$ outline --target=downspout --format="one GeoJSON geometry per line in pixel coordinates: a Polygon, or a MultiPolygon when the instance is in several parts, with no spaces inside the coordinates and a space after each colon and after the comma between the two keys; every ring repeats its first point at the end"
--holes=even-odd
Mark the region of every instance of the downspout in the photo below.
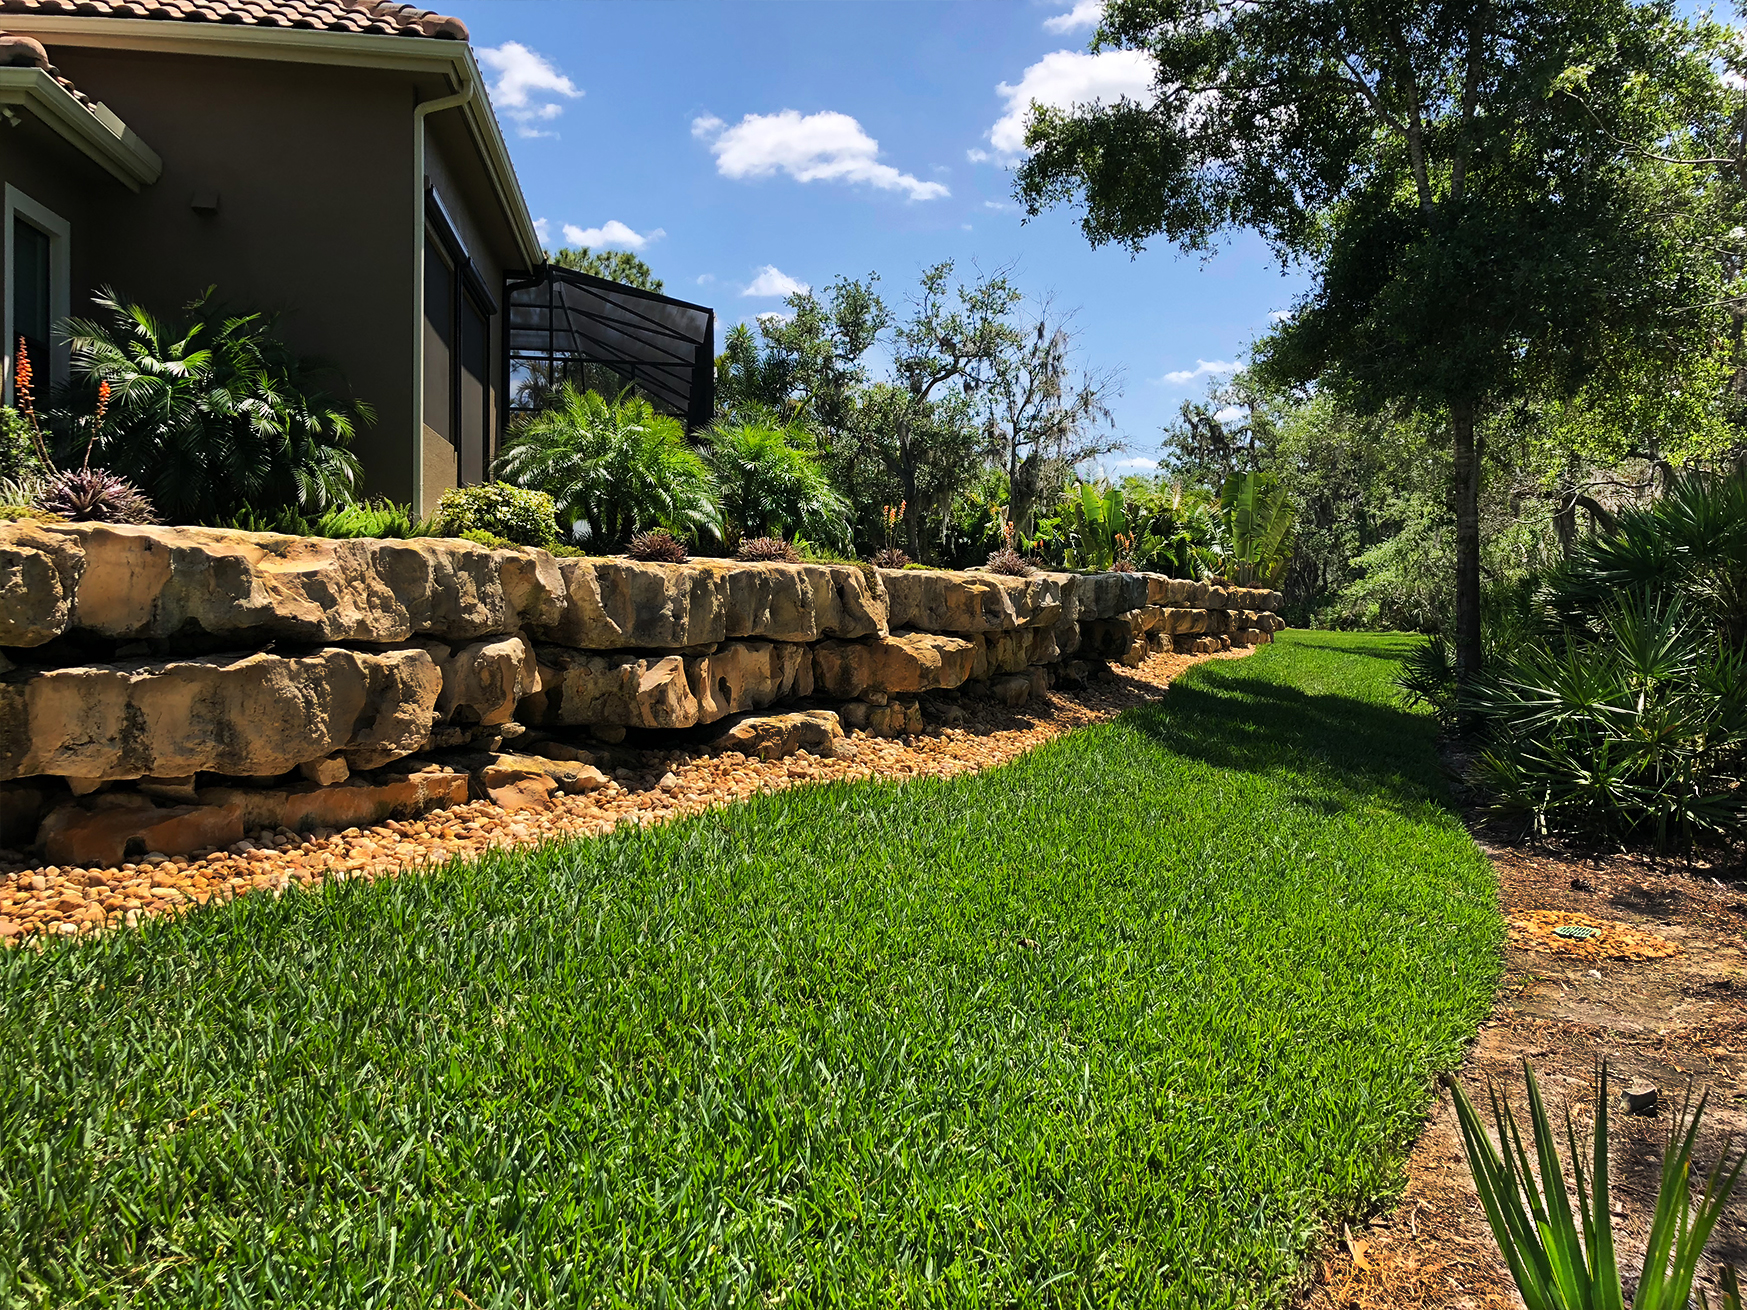
{"type": "Polygon", "coordinates": [[[412,444],[412,503],[416,517],[421,518],[427,513],[423,498],[423,449],[424,445],[423,398],[423,363],[424,267],[426,242],[425,195],[425,122],[428,115],[465,105],[474,95],[475,83],[469,78],[460,91],[451,95],[415,104],[413,121],[413,230],[414,244],[412,394],[413,439],[412,444]]]}

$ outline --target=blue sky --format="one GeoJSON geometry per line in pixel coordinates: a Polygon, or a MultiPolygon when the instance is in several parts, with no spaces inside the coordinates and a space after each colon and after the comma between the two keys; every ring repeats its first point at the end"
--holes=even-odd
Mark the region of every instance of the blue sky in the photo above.
{"type": "Polygon", "coordinates": [[[714,306],[720,327],[781,307],[780,288],[878,271],[887,300],[900,302],[924,265],[943,259],[988,270],[1011,263],[1020,287],[1073,310],[1085,364],[1123,374],[1123,395],[1113,408],[1131,460],[1146,461],[1182,399],[1204,395],[1208,365],[1234,362],[1303,283],[1283,276],[1254,238],[1240,237],[1206,265],[1162,245],[1133,258],[1118,248],[1091,249],[1066,209],[1021,226],[1006,165],[1016,147],[1021,108],[1035,97],[1071,101],[1118,94],[1145,82],[1133,55],[1086,56],[1095,0],[897,0],[823,3],[666,0],[466,0],[446,6],[469,25],[532,212],[554,246],[579,237],[638,251],[674,295],[714,306]]]}

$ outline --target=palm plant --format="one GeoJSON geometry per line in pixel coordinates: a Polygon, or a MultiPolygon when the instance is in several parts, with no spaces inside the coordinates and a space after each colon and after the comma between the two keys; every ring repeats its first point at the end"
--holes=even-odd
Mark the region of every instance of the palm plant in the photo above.
{"type": "Polygon", "coordinates": [[[108,320],[68,319],[60,328],[70,344],[75,375],[51,421],[65,443],[88,424],[99,390],[107,385],[110,411],[94,442],[105,468],[138,484],[170,522],[226,523],[247,508],[287,507],[312,514],[352,500],[362,478],[361,466],[349,447],[359,427],[374,418],[367,404],[338,398],[318,384],[326,366],[297,356],[276,336],[274,319],[260,314],[229,315],[214,304],[210,288],[176,317],[160,316],[105,287],[93,300],[108,320]]]}
{"type": "Polygon", "coordinates": [[[1220,490],[1219,502],[1224,518],[1228,550],[1224,572],[1239,584],[1277,583],[1285,574],[1292,556],[1291,545],[1294,509],[1283,488],[1271,474],[1252,472],[1231,475],[1220,490]]]}
{"type": "MultiPolygon", "coordinates": [[[[1495,1146],[1459,1083],[1449,1081],[1474,1182],[1498,1245],[1528,1310],[1624,1310],[1625,1301],[1612,1226],[1608,1149],[1608,1075],[1605,1061],[1599,1069],[1591,1166],[1586,1170],[1569,1107],[1564,1121],[1577,1201],[1573,1214],[1555,1132],[1532,1070],[1525,1064],[1538,1183],[1512,1113],[1494,1088],[1490,1096],[1498,1141],[1495,1146]]],[[[1685,1310],[1698,1262],[1741,1174],[1744,1156],[1725,1151],[1710,1174],[1697,1207],[1688,1196],[1692,1155],[1706,1098],[1689,1115],[1684,1105],[1670,1133],[1644,1263],[1632,1302],[1633,1310],[1685,1310]]],[[[1724,1271],[1725,1310],[1734,1310],[1741,1303],[1733,1270],[1724,1271]]]]}
{"type": "Polygon", "coordinates": [[[742,537],[807,536],[839,547],[849,544],[851,505],[834,487],[818,459],[812,435],[797,425],[780,426],[767,420],[718,425],[708,433],[705,451],[728,546],[736,547],[742,537]]]}
{"type": "Polygon", "coordinates": [[[1478,681],[1468,701],[1494,737],[1476,769],[1498,808],[1528,813],[1541,830],[1559,824],[1626,831],[1649,830],[1660,845],[1708,833],[1725,837],[1738,832],[1747,810],[1747,654],[1687,616],[1682,599],[1639,593],[1598,609],[1599,638],[1568,631],[1560,643],[1528,642],[1501,660],[1478,681]]]}
{"type": "Polygon", "coordinates": [[[497,476],[514,485],[551,494],[562,522],[578,525],[594,549],[621,549],[637,533],[661,527],[683,537],[717,524],[717,512],[711,494],[709,470],[701,456],[687,444],[681,422],[656,412],[645,398],[626,393],[613,400],[566,382],[557,388],[546,407],[518,421],[497,463],[497,476]]]}

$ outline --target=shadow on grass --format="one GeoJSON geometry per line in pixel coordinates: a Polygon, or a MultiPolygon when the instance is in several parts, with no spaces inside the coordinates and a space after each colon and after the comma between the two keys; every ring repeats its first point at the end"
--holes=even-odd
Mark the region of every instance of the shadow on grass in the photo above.
{"type": "Polygon", "coordinates": [[[1364,645],[1344,645],[1323,641],[1294,637],[1290,643],[1294,648],[1320,651],[1335,654],[1384,660],[1395,664],[1424,638],[1420,634],[1408,633],[1377,634],[1388,641],[1374,640],[1364,645]]]}
{"type": "MultiPolygon", "coordinates": [[[[1435,754],[1435,728],[1430,719],[1377,698],[1330,692],[1310,692],[1272,679],[1269,668],[1245,661],[1202,666],[1173,685],[1164,700],[1128,713],[1128,722],[1172,752],[1220,769],[1257,774],[1292,773],[1322,796],[1295,797],[1296,802],[1322,808],[1347,808],[1327,792],[1405,809],[1431,803],[1449,809],[1451,800],[1435,754]]],[[[1337,655],[1386,658],[1374,650],[1319,647],[1337,655]]],[[[1387,682],[1368,669],[1361,681],[1387,682]]],[[[1297,642],[1294,647],[1318,649],[1317,644],[1297,642]]]]}

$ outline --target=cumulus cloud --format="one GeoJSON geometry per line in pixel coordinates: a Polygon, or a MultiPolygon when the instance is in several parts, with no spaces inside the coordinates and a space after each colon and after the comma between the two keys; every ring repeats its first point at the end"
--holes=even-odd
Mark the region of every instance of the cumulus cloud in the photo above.
{"type": "Polygon", "coordinates": [[[1026,121],[1034,104],[1065,109],[1078,105],[1111,104],[1125,97],[1144,104],[1152,104],[1154,67],[1147,51],[1107,50],[1095,54],[1065,50],[1052,53],[1025,69],[1017,84],[999,83],[996,89],[1007,109],[986,134],[996,156],[1012,160],[1023,152],[1026,121]]]}
{"type": "Polygon", "coordinates": [[[585,229],[573,224],[565,224],[562,230],[566,241],[572,245],[594,248],[613,248],[638,251],[665,235],[664,229],[656,228],[646,233],[639,233],[615,218],[600,226],[585,229]]]}
{"type": "Polygon", "coordinates": [[[810,290],[809,285],[787,275],[773,265],[765,265],[751,283],[742,290],[742,296],[759,297],[785,297],[792,294],[805,293],[810,290]]]}
{"type": "Polygon", "coordinates": [[[1215,419],[1225,425],[1247,417],[1249,411],[1241,406],[1226,406],[1214,414],[1215,419]]]}
{"type": "Polygon", "coordinates": [[[696,283],[701,286],[711,284],[715,282],[717,277],[712,273],[706,273],[699,275],[696,279],[696,283]]]}
{"type": "Polygon", "coordinates": [[[1182,385],[1202,376],[1225,374],[1236,371],[1241,365],[1235,362],[1198,360],[1194,369],[1167,372],[1160,381],[1172,385],[1182,385]]]}
{"type": "Polygon", "coordinates": [[[1043,29],[1054,34],[1096,27],[1101,20],[1103,12],[1103,0],[1078,0],[1069,12],[1053,16],[1044,20],[1043,29]]]}
{"type": "Polygon", "coordinates": [[[1112,468],[1119,469],[1130,469],[1138,471],[1158,469],[1159,465],[1158,461],[1150,458],[1142,457],[1133,457],[1116,461],[1112,468]]]}
{"type": "Polygon", "coordinates": [[[563,112],[562,99],[579,98],[585,93],[544,57],[518,42],[511,41],[496,47],[478,49],[479,60],[497,75],[490,89],[492,103],[515,124],[518,134],[523,137],[556,136],[554,132],[540,130],[539,125],[557,119],[563,112]]]}
{"type": "Polygon", "coordinates": [[[1268,318],[1273,322],[1278,323],[1291,320],[1294,316],[1292,311],[1287,310],[1271,311],[1268,318]]]}
{"type": "Polygon", "coordinates": [[[899,192],[911,200],[933,200],[951,194],[942,182],[925,181],[878,160],[879,145],[853,117],[828,110],[804,116],[793,109],[767,115],[749,114],[731,127],[715,116],[698,117],[692,124],[693,137],[709,142],[720,175],[737,180],[774,176],[779,171],[802,183],[819,180],[864,183],[878,189],[899,192]]]}
{"type": "Polygon", "coordinates": [[[992,200],[983,201],[983,207],[988,210],[996,212],[1004,212],[1011,211],[1017,207],[1008,202],[992,200]]]}
{"type": "Polygon", "coordinates": [[[550,223],[546,218],[542,217],[534,220],[534,227],[538,238],[543,245],[549,240],[550,223]]]}

